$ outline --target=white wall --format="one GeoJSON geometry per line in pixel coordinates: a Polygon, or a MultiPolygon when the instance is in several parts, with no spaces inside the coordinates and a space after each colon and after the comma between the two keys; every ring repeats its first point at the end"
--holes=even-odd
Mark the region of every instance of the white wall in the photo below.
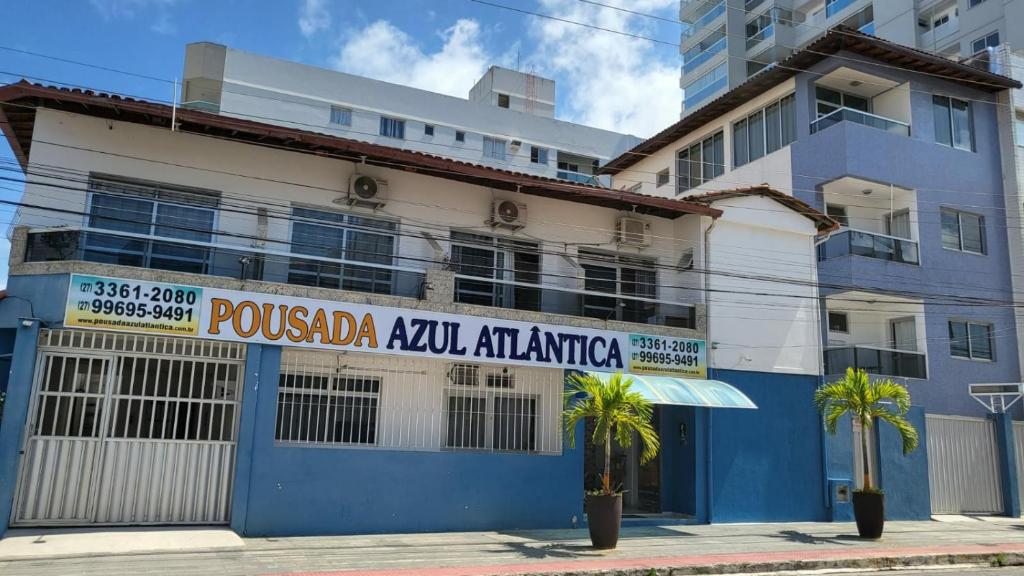
{"type": "MultiPolygon", "coordinates": [[[[351,162],[233,142],[213,138],[41,109],[37,115],[31,162],[84,172],[96,172],[219,191],[229,203],[267,206],[271,214],[267,230],[268,248],[288,251],[290,220],[274,216],[275,212],[286,215],[292,203],[332,210],[350,210],[331,201],[343,195],[357,166],[351,162]],[[54,146],[43,142],[60,142],[76,148],[54,146]]],[[[390,201],[377,212],[356,208],[353,212],[400,220],[403,231],[412,234],[398,238],[398,251],[409,267],[437,266],[433,248],[419,235],[424,226],[436,228],[431,232],[444,245],[450,228],[540,242],[542,251],[575,255],[579,246],[651,256],[666,266],[676,266],[683,249],[700,241],[694,225],[680,226],[676,220],[646,217],[654,243],[648,248],[616,248],[613,231],[619,210],[503,191],[403,171],[362,166],[360,172],[388,180],[390,201]],[[486,224],[494,199],[510,199],[527,204],[528,223],[517,232],[496,231],[486,224]]],[[[87,211],[85,184],[38,178],[39,184],[27,184],[24,202],[43,206],[43,210],[23,209],[19,223],[33,227],[86,224],[85,215],[52,213],[53,208],[82,213],[87,211]]],[[[217,229],[248,236],[257,235],[258,223],[253,210],[228,206],[221,209],[217,229]]],[[[543,255],[542,272],[567,277],[548,277],[544,282],[569,288],[579,288],[578,269],[558,254],[543,255]]],[[[658,282],[667,285],[697,288],[700,280],[696,273],[660,270],[658,282]]],[[[214,240],[223,245],[252,246],[252,239],[221,235],[214,240]]],[[[665,290],[668,296],[683,298],[685,289],[665,290]]],[[[695,294],[683,301],[696,304],[695,294]]],[[[683,216],[683,220],[699,220],[698,216],[683,216]]]]}
{"type": "Polygon", "coordinates": [[[826,298],[827,311],[847,313],[848,333],[837,332],[828,330],[828,346],[852,346],[856,345],[883,348],[891,348],[891,338],[890,321],[897,319],[911,317],[915,318],[915,326],[917,342],[916,351],[923,353],[928,352],[924,308],[922,302],[880,300],[878,294],[860,293],[853,293],[840,297],[826,298]]]}
{"type": "Polygon", "coordinates": [[[725,212],[711,230],[708,249],[708,337],[712,347],[709,365],[715,368],[797,374],[819,374],[821,358],[820,328],[816,283],[815,230],[813,222],[772,200],[760,197],[727,199],[713,204],[725,212]]]}
{"type": "Polygon", "coordinates": [[[640,193],[671,198],[677,197],[676,182],[677,169],[675,158],[678,151],[720,131],[724,132],[725,171],[723,175],[684,193],[685,196],[702,194],[712,191],[745,187],[766,183],[782,192],[791,193],[792,183],[792,166],[789,146],[785,147],[758,160],[737,168],[733,167],[733,148],[732,123],[795,91],[795,80],[790,79],[741,106],[693,131],[671,144],[657,151],[616,175],[612,179],[612,187],[618,189],[628,189],[640,183],[640,193]],[[655,174],[667,168],[670,173],[670,183],[660,187],[655,186],[655,174]]]}

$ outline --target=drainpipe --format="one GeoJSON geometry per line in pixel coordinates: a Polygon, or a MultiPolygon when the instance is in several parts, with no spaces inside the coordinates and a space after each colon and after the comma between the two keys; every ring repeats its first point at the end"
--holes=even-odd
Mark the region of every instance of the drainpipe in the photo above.
{"type": "MultiPolygon", "coordinates": [[[[717,218],[713,218],[711,225],[704,231],[704,277],[703,281],[705,308],[706,363],[709,377],[713,376],[712,368],[713,350],[713,344],[710,340],[710,293],[709,289],[710,279],[710,236],[717,223],[717,218]]],[[[712,435],[713,425],[711,408],[706,408],[706,441],[705,456],[706,468],[704,513],[708,524],[712,523],[713,519],[713,448],[712,435]]]]}

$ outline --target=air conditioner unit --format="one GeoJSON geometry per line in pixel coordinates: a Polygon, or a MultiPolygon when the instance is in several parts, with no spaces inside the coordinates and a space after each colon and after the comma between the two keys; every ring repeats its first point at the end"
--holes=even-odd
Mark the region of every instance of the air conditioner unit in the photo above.
{"type": "Polygon", "coordinates": [[[386,180],[379,179],[369,176],[356,174],[351,177],[345,201],[349,205],[355,205],[376,208],[383,206],[387,199],[388,185],[386,180]]]}
{"type": "Polygon", "coordinates": [[[620,217],[616,223],[616,242],[621,245],[642,247],[650,245],[649,224],[643,220],[637,218],[627,217],[620,217]]]}
{"type": "Polygon", "coordinates": [[[488,224],[495,227],[500,227],[515,230],[522,228],[526,225],[527,206],[525,204],[516,202],[509,200],[497,200],[492,205],[492,214],[488,224]]]}
{"type": "Polygon", "coordinates": [[[515,150],[517,150],[521,148],[522,144],[523,143],[519,140],[511,140],[510,145],[510,149],[515,150]]]}

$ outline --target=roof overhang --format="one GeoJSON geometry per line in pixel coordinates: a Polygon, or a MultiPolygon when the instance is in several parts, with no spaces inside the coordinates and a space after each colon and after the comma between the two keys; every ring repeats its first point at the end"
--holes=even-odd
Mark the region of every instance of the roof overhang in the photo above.
{"type": "Polygon", "coordinates": [[[689,202],[704,204],[710,207],[718,202],[736,198],[756,196],[768,198],[811,220],[814,224],[819,234],[826,234],[840,228],[839,223],[805,202],[785,193],[773,189],[766,185],[734,189],[707,193],[688,197],[689,202]]]}
{"type": "Polygon", "coordinates": [[[718,217],[722,211],[704,205],[666,198],[661,198],[504,170],[428,154],[281,126],[189,109],[175,109],[167,105],[102,93],[34,84],[24,81],[0,87],[0,126],[23,169],[27,169],[37,108],[53,109],[107,119],[170,129],[173,117],[177,131],[262,146],[362,163],[503,190],[622,210],[671,219],[690,214],[718,217]]]}
{"type": "Polygon", "coordinates": [[[688,134],[820,62],[842,51],[865,57],[858,62],[870,65],[901,68],[910,72],[943,77],[948,80],[992,93],[1023,86],[1019,81],[961,62],[884,40],[841,25],[832,28],[812,43],[780,62],[769,67],[650,138],[601,167],[599,174],[617,174],[656,152],[674,143],[688,134]]]}

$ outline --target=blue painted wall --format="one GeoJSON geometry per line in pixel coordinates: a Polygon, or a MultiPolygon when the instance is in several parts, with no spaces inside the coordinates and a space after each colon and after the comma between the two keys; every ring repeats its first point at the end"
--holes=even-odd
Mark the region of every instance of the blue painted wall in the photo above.
{"type": "Polygon", "coordinates": [[[885,422],[877,422],[876,446],[878,457],[878,485],[885,493],[886,518],[890,520],[929,520],[931,513],[928,471],[927,442],[924,409],[915,405],[906,416],[919,432],[920,444],[918,449],[906,455],[902,451],[902,442],[896,428],[885,422]]]}
{"type": "MultiPolygon", "coordinates": [[[[1006,301],[1012,297],[996,108],[993,95],[936,78],[856,63],[859,58],[824,61],[796,77],[798,139],[791,148],[794,195],[822,209],[821,185],[846,175],[917,190],[920,266],[886,262],[868,257],[850,256],[827,260],[819,264],[819,280],[823,284],[822,295],[837,291],[827,285],[852,286],[869,290],[894,290],[938,296],[952,294],[1006,301]],[[814,82],[839,66],[860,69],[883,78],[910,83],[912,129],[909,138],[851,122],[842,122],[811,135],[809,127],[813,118],[814,82]],[[975,137],[975,151],[964,151],[936,144],[931,93],[971,99],[975,137]],[[944,206],[981,214],[986,220],[987,255],[974,255],[943,249],[941,242],[940,207],[944,206]]],[[[985,410],[967,395],[968,382],[1013,382],[1021,380],[1013,312],[1009,307],[926,303],[925,312],[929,379],[905,381],[916,403],[932,413],[984,416],[985,410]],[[956,359],[949,354],[948,321],[952,318],[991,322],[995,336],[995,362],[956,359]]],[[[1015,406],[1012,413],[1016,419],[1024,418],[1024,407],[1015,406]]]]}
{"type": "Polygon", "coordinates": [[[757,406],[757,410],[722,409],[709,411],[710,445],[709,462],[710,522],[726,522],[822,521],[828,519],[823,483],[822,441],[819,416],[811,401],[818,377],[725,370],[714,370],[713,377],[735,386],[751,398],[757,406]]]}
{"type": "MultiPolygon", "coordinates": [[[[235,502],[231,518],[244,516],[243,534],[252,536],[484,530],[572,527],[573,517],[582,524],[583,474],[581,443],[574,450],[565,446],[562,456],[296,447],[274,446],[274,436],[279,350],[266,345],[263,349],[254,418],[247,496],[235,502]]],[[[252,395],[252,387],[247,381],[246,394],[252,395]]],[[[249,429],[243,416],[242,430],[249,429]]]]}
{"type": "Polygon", "coordinates": [[[0,422],[0,537],[5,533],[11,516],[16,487],[19,457],[31,396],[31,387],[34,373],[39,329],[39,322],[33,320],[28,327],[19,324],[13,349],[14,355],[11,364],[9,387],[4,408],[5,416],[0,422]]]}

